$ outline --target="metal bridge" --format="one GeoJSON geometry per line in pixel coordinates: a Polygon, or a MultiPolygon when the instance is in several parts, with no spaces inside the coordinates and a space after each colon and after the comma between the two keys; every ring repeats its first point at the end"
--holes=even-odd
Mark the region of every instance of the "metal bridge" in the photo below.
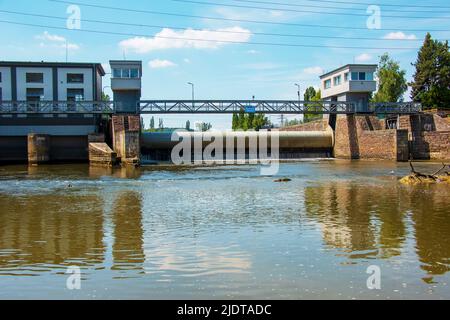
{"type": "Polygon", "coordinates": [[[387,103],[371,104],[365,107],[352,102],[324,101],[313,102],[309,101],[258,100],[197,100],[193,101],[185,100],[150,100],[138,102],[138,113],[143,114],[191,114],[195,113],[214,114],[231,114],[243,111],[249,113],[276,114],[350,114],[361,113],[396,114],[409,114],[418,113],[422,111],[421,103],[387,103]]]}
{"type": "MultiPolygon", "coordinates": [[[[422,111],[421,103],[384,103],[370,104],[365,107],[352,102],[324,101],[313,102],[307,101],[260,100],[150,100],[148,101],[138,101],[135,112],[139,114],[227,114],[237,113],[242,110],[247,113],[278,114],[353,114],[357,113],[390,114],[416,114],[422,111]]],[[[121,105],[116,102],[94,101],[0,101],[0,114],[6,115],[19,114],[115,114],[121,105]]]]}

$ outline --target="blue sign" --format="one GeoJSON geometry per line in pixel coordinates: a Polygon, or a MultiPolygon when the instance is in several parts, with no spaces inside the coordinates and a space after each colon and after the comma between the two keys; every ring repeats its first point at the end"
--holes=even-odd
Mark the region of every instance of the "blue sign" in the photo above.
{"type": "Polygon", "coordinates": [[[248,113],[256,113],[256,107],[252,106],[246,106],[245,108],[245,112],[248,113]]]}

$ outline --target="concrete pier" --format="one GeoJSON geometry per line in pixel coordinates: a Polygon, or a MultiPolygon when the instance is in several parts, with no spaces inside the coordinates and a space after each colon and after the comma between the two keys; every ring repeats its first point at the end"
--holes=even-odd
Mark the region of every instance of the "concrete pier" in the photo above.
{"type": "Polygon", "coordinates": [[[125,165],[139,165],[140,161],[140,116],[134,115],[116,115],[112,117],[113,137],[113,146],[114,150],[117,154],[117,158],[125,165]]]}
{"type": "Polygon", "coordinates": [[[50,136],[41,134],[28,134],[28,163],[31,165],[36,165],[50,162],[50,136]]]}

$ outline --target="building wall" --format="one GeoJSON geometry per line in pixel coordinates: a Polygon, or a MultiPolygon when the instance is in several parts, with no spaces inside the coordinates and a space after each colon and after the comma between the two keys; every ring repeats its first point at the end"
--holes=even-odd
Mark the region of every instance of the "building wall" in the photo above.
{"type": "Polygon", "coordinates": [[[7,67],[0,67],[1,78],[0,87],[2,90],[2,97],[0,100],[7,101],[13,100],[12,99],[11,76],[11,68],[7,67]]]}
{"type": "Polygon", "coordinates": [[[58,80],[58,101],[67,101],[67,89],[84,89],[84,101],[94,101],[94,89],[93,70],[89,68],[57,68],[58,80]],[[84,83],[67,83],[67,74],[84,74],[84,83]]]}
{"type": "Polygon", "coordinates": [[[408,160],[408,134],[406,130],[387,130],[381,129],[380,123],[376,117],[349,115],[344,116],[340,115],[337,119],[335,138],[335,147],[334,152],[336,158],[357,159],[376,159],[397,160],[404,161],[408,160]]]}
{"type": "Polygon", "coordinates": [[[44,100],[49,101],[54,100],[53,89],[53,75],[52,68],[46,68],[24,67],[18,67],[17,70],[17,101],[27,101],[27,88],[33,88],[44,89],[44,100]],[[26,73],[43,73],[43,83],[26,83],[26,73]]]}

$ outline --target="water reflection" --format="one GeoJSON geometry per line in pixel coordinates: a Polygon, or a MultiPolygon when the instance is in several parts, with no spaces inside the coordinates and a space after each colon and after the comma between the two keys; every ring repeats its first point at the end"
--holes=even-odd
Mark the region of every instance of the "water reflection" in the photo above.
{"type": "Polygon", "coordinates": [[[125,191],[119,193],[114,203],[113,214],[114,241],[112,255],[113,253],[113,270],[143,270],[143,265],[145,258],[143,247],[143,234],[144,232],[142,224],[142,200],[139,193],[132,191],[125,191]]]}
{"type": "MultiPolygon", "coordinates": [[[[392,164],[375,174],[361,165],[357,167],[319,163],[282,165],[283,174],[292,178],[291,182],[284,184],[273,183],[273,178],[260,176],[256,167],[184,169],[172,171],[168,168],[134,169],[130,168],[116,169],[83,166],[0,169],[0,280],[18,292],[24,288],[15,283],[16,276],[24,276],[63,275],[66,266],[80,265],[93,286],[124,288],[111,294],[119,298],[135,293],[139,298],[149,293],[170,298],[177,292],[183,297],[196,298],[198,294],[240,297],[241,290],[246,292],[245,298],[272,297],[275,289],[280,297],[296,298],[300,288],[336,288],[347,296],[354,295],[348,283],[352,281],[366,285],[365,264],[381,264],[387,277],[406,279],[413,278],[416,291],[404,290],[410,296],[431,284],[448,282],[450,267],[450,190],[447,186],[405,187],[398,184],[396,177],[380,176],[379,172],[392,170],[392,164]]],[[[39,287],[34,281],[28,278],[27,285],[39,287]]],[[[444,297],[450,294],[444,285],[444,297]]]]}
{"type": "Polygon", "coordinates": [[[395,183],[368,185],[357,184],[350,182],[330,182],[312,186],[305,187],[305,208],[308,216],[315,219],[321,227],[323,239],[326,245],[344,251],[350,260],[367,259],[386,259],[400,255],[407,249],[405,242],[408,236],[415,240],[417,254],[421,263],[420,267],[429,274],[424,278],[427,282],[434,275],[442,275],[450,270],[450,191],[447,186],[405,187],[395,183]],[[412,224],[412,234],[408,235],[407,224],[412,224]],[[407,223],[410,218],[413,223],[407,223]]]}
{"type": "Polygon", "coordinates": [[[34,269],[45,271],[69,265],[92,266],[100,264],[104,261],[105,248],[103,242],[103,206],[102,199],[95,195],[74,196],[70,195],[60,195],[56,197],[51,197],[44,195],[36,195],[21,197],[0,195],[1,210],[0,215],[0,275],[11,274],[25,275],[34,269]]]}

